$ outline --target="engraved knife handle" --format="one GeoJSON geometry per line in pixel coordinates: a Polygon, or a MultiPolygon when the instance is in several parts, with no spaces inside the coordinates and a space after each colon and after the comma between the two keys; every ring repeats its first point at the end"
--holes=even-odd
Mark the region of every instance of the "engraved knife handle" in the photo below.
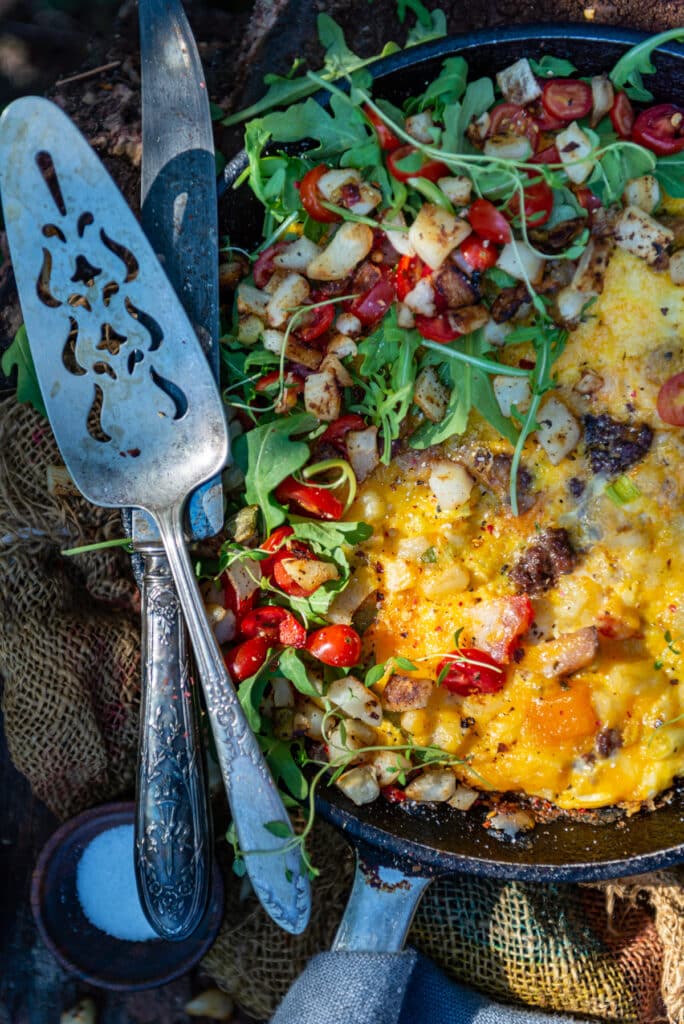
{"type": "Polygon", "coordinates": [[[135,834],[135,864],[139,893],[146,916],[159,935],[169,940],[181,940],[191,935],[203,917],[208,903],[211,863],[209,808],[189,670],[187,635],[173,579],[161,544],[143,547],[142,606],[142,662],[143,668],[140,749],[138,765],[135,834]]]}

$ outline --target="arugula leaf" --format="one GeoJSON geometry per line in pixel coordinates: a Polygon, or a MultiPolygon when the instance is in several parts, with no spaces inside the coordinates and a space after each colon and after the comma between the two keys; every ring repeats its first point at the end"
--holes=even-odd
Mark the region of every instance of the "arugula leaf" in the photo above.
{"type": "Polygon", "coordinates": [[[491,107],[495,101],[493,85],[490,78],[482,78],[468,84],[461,103],[450,104],[448,123],[445,117],[445,130],[442,142],[445,152],[458,154],[462,153],[475,152],[466,137],[466,131],[472,119],[478,117],[491,107]]]}
{"type": "Polygon", "coordinates": [[[304,663],[301,661],[295,649],[290,647],[285,649],[282,653],[279,660],[279,667],[281,672],[286,678],[292,682],[296,690],[304,695],[320,698],[320,693],[313,685],[308,677],[304,663]]]}
{"type": "Polygon", "coordinates": [[[368,539],[373,533],[373,527],[364,522],[331,521],[327,522],[309,520],[291,521],[294,532],[294,537],[309,542],[317,553],[328,553],[343,544],[356,545],[368,539]]]}
{"type": "Polygon", "coordinates": [[[577,68],[569,61],[546,54],[538,61],[534,59],[529,59],[529,63],[535,75],[543,78],[570,77],[576,74],[577,68]]]}
{"type": "Polygon", "coordinates": [[[259,710],[259,706],[271,676],[269,665],[270,659],[267,657],[264,663],[255,674],[241,682],[238,691],[238,698],[243,709],[248,722],[254,732],[258,732],[261,728],[261,716],[259,710]]]}
{"type": "Polygon", "coordinates": [[[619,201],[628,180],[653,172],[657,162],[653,153],[635,144],[617,142],[608,147],[596,164],[587,182],[588,187],[599,197],[606,206],[619,201]]]}
{"type": "Polygon", "coordinates": [[[374,133],[361,111],[354,107],[348,97],[335,92],[331,95],[329,112],[312,98],[291,106],[284,112],[277,111],[267,115],[261,121],[262,129],[276,141],[287,143],[309,138],[319,143],[307,153],[318,161],[332,158],[355,148],[373,141],[374,133]]]}
{"type": "Polygon", "coordinates": [[[267,424],[253,428],[236,440],[234,448],[237,459],[245,471],[245,502],[259,506],[264,517],[266,532],[269,533],[286,519],[285,510],[274,498],[272,492],[285,478],[304,466],[310,456],[308,443],[293,438],[315,428],[319,421],[304,412],[287,417],[280,417],[267,424]]]}
{"type": "Polygon", "coordinates": [[[670,156],[658,159],[653,173],[669,196],[673,198],[684,198],[684,151],[670,156]]]}
{"type": "MultiPolygon", "coordinates": [[[[444,37],[447,33],[447,28],[446,15],[441,9],[437,8],[431,12],[427,12],[428,18],[426,21],[419,19],[414,27],[410,29],[407,35],[405,46],[407,48],[423,43],[444,37]]],[[[416,3],[416,0],[411,0],[411,3],[416,3]]]]}
{"type": "Polygon", "coordinates": [[[668,30],[647,39],[628,50],[616,64],[610,73],[609,77],[616,89],[623,89],[631,99],[643,102],[647,102],[653,99],[653,95],[644,85],[642,75],[655,73],[656,69],[650,58],[654,50],[664,43],[671,40],[684,40],[684,28],[679,27],[668,30]]]}
{"type": "Polygon", "coordinates": [[[19,402],[30,404],[42,415],[47,419],[47,414],[40,389],[32,357],[25,325],[22,324],[17,331],[9,348],[3,353],[1,363],[2,372],[9,378],[15,366],[17,370],[17,378],[16,397],[19,402]]]}
{"type": "Polygon", "coordinates": [[[440,74],[428,86],[422,95],[420,102],[420,109],[431,107],[438,101],[446,106],[455,103],[461,99],[466,87],[468,71],[468,65],[463,57],[459,56],[445,59],[440,74]]]}
{"type": "Polygon", "coordinates": [[[269,738],[262,743],[263,751],[276,783],[281,780],[294,798],[300,801],[305,799],[308,794],[309,787],[307,781],[295,759],[293,748],[298,749],[300,744],[293,744],[289,741],[269,738]]]}
{"type": "Polygon", "coordinates": [[[280,838],[289,838],[292,834],[291,826],[280,820],[273,820],[275,821],[265,822],[263,826],[269,833],[280,838]]]}

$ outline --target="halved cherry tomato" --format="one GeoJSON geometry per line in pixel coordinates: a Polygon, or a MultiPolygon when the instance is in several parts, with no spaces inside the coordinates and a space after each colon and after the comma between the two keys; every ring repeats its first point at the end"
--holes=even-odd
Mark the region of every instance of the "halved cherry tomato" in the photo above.
{"type": "Polygon", "coordinates": [[[452,652],[454,657],[444,658],[437,667],[438,675],[442,686],[451,693],[465,696],[475,693],[494,693],[503,688],[506,676],[504,669],[489,653],[475,648],[463,648],[452,652]],[[463,659],[457,661],[457,656],[463,659]]]}
{"type": "Polygon", "coordinates": [[[308,171],[299,184],[300,199],[306,213],[314,220],[321,223],[334,223],[341,219],[339,215],[325,208],[322,204],[322,197],[318,189],[318,183],[322,176],[328,172],[329,168],[325,164],[321,164],[308,171]]]}
{"type": "Polygon", "coordinates": [[[271,553],[271,556],[261,560],[260,564],[262,575],[268,578],[272,577],[274,560],[273,555],[281,550],[289,537],[293,536],[294,532],[293,528],[288,525],[282,525],[274,530],[260,545],[261,549],[271,553]]]}
{"type": "Polygon", "coordinates": [[[543,149],[541,149],[530,158],[528,162],[534,164],[560,164],[561,162],[559,152],[555,144],[553,144],[543,149]]]}
{"type": "Polygon", "coordinates": [[[432,272],[418,256],[403,255],[399,260],[395,274],[395,285],[397,297],[400,302],[403,302],[406,297],[413,289],[421,278],[432,272]]]}
{"type": "Polygon", "coordinates": [[[432,317],[428,317],[421,315],[415,315],[415,327],[423,338],[437,342],[442,344],[450,342],[461,336],[463,332],[457,328],[448,313],[442,313],[432,317]]]}
{"type": "Polygon", "coordinates": [[[287,243],[279,241],[268,247],[260,253],[253,267],[253,275],[255,286],[260,289],[263,289],[270,279],[276,268],[274,262],[274,258],[286,247],[287,243]]]}
{"type": "Polygon", "coordinates": [[[254,605],[258,591],[257,587],[249,596],[243,599],[240,598],[228,574],[224,573],[221,577],[221,582],[223,590],[224,604],[225,608],[230,610],[238,617],[249,611],[254,605]]]}
{"type": "Polygon", "coordinates": [[[552,115],[546,110],[541,101],[536,101],[530,108],[530,114],[541,133],[546,133],[558,131],[565,127],[566,121],[552,115]]]}
{"type": "Polygon", "coordinates": [[[631,137],[636,115],[631,103],[625,92],[621,91],[615,95],[613,105],[609,112],[609,115],[615,131],[621,138],[626,139],[631,137]]]}
{"type": "Polygon", "coordinates": [[[509,243],[512,237],[510,227],[503,213],[490,201],[483,198],[479,198],[472,203],[466,216],[474,231],[484,239],[501,244],[509,243]]]}
{"type": "Polygon", "coordinates": [[[459,246],[458,251],[468,265],[474,270],[482,272],[494,266],[498,260],[499,251],[494,243],[486,239],[481,238],[474,230],[459,246]]]}
{"type": "Polygon", "coordinates": [[[336,624],[323,627],[311,633],[307,641],[307,650],[316,658],[325,664],[336,667],[351,667],[357,663],[361,655],[361,640],[359,635],[352,627],[341,624],[336,624]]]}
{"type": "MultiPolygon", "coordinates": [[[[553,204],[553,190],[545,180],[537,174],[535,179],[535,172],[528,172],[534,183],[524,187],[524,209],[527,221],[533,227],[538,227],[546,223],[551,215],[553,204]]],[[[518,216],[520,205],[517,191],[508,203],[508,207],[514,216],[518,216]]]]}
{"type": "Polygon", "coordinates": [[[684,108],[672,104],[664,103],[656,105],[641,112],[635,120],[632,132],[633,141],[649,149],[658,155],[671,155],[684,150],[684,108]]]}
{"type": "Polygon", "coordinates": [[[574,189],[575,195],[581,207],[591,213],[602,207],[603,203],[587,186],[579,186],[574,189]]]}
{"type": "Polygon", "coordinates": [[[677,426],[684,426],[684,371],[669,378],[661,387],[658,395],[656,405],[658,414],[663,422],[677,426]]]}
{"type": "Polygon", "coordinates": [[[375,130],[381,149],[389,152],[399,147],[401,143],[397,137],[378,115],[365,104],[362,109],[365,115],[372,125],[375,130]]]}
{"type": "Polygon", "coordinates": [[[381,277],[368,291],[354,299],[350,307],[350,312],[360,320],[363,325],[370,326],[381,320],[395,300],[396,296],[395,288],[387,278],[381,277]]]}
{"type": "MultiPolygon", "coordinates": [[[[280,380],[280,370],[273,370],[259,378],[254,385],[256,393],[263,393],[276,386],[280,380]]],[[[304,390],[304,380],[292,371],[287,371],[284,376],[284,385],[286,390],[291,391],[294,395],[302,394],[304,390]]]]}
{"type": "Polygon", "coordinates": [[[240,622],[240,634],[248,639],[258,636],[283,645],[301,648],[306,645],[307,635],[304,627],[289,610],[278,606],[262,606],[251,611],[240,622]]]}
{"type": "Polygon", "coordinates": [[[590,113],[592,106],[592,89],[588,84],[579,80],[566,78],[559,78],[546,81],[543,87],[541,101],[544,109],[551,117],[567,122],[578,120],[590,113]]]}
{"type": "Polygon", "coordinates": [[[230,649],[224,656],[224,660],[229,673],[233,680],[240,682],[254,675],[263,665],[267,656],[269,644],[266,638],[262,636],[256,635],[230,649]]]}
{"type": "Polygon", "coordinates": [[[389,784],[381,788],[381,794],[389,803],[399,803],[408,799],[405,790],[398,786],[393,784],[389,784]]]}
{"type": "Polygon", "coordinates": [[[309,546],[294,540],[287,548],[283,548],[273,556],[272,569],[271,573],[274,583],[284,592],[290,596],[299,597],[307,597],[316,590],[318,586],[308,589],[295,580],[288,570],[286,563],[292,559],[303,559],[313,561],[318,560],[309,546]]]}
{"type": "Polygon", "coordinates": [[[525,108],[514,103],[502,102],[495,106],[490,112],[490,121],[487,135],[491,136],[499,134],[510,135],[526,136],[534,149],[536,145],[539,129],[537,125],[525,108]]]}
{"type": "Polygon", "coordinates": [[[318,486],[301,483],[291,476],[287,476],[275,489],[275,498],[281,503],[287,505],[293,503],[316,518],[337,520],[341,519],[344,511],[344,505],[328,489],[318,486]]]}
{"type": "Polygon", "coordinates": [[[342,452],[346,452],[346,434],[350,431],[359,431],[365,429],[366,425],[365,420],[358,414],[350,413],[342,416],[336,420],[330,423],[324,432],[321,436],[320,440],[332,445],[342,452]]]}
{"type": "Polygon", "coordinates": [[[446,165],[438,161],[422,158],[422,162],[419,162],[420,154],[418,149],[411,145],[404,145],[390,152],[387,158],[387,166],[391,175],[398,181],[405,182],[414,177],[422,177],[435,182],[441,177],[449,176],[450,172],[446,165]],[[415,153],[416,159],[411,161],[411,165],[417,169],[408,170],[401,166],[401,162],[414,156],[415,153]]]}
{"type": "MultiPolygon", "coordinates": [[[[295,333],[304,343],[309,343],[319,338],[328,331],[333,322],[335,315],[335,307],[333,303],[327,303],[323,305],[318,305],[308,311],[295,329],[295,333]]],[[[311,297],[312,302],[319,302],[314,293],[311,297]]]]}

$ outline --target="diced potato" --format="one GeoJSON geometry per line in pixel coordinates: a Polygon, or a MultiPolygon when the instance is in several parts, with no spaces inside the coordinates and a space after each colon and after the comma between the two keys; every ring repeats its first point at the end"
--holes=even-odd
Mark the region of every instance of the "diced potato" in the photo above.
{"type": "Polygon", "coordinates": [[[504,244],[497,261],[497,266],[518,280],[523,281],[527,279],[534,284],[542,278],[544,267],[544,260],[525,242],[517,240],[504,244]]]}
{"type": "Polygon", "coordinates": [[[502,347],[505,343],[507,337],[513,329],[511,325],[507,323],[498,323],[490,317],[483,329],[483,337],[488,343],[497,347],[502,347]]]}
{"type": "Polygon", "coordinates": [[[623,201],[625,205],[635,206],[647,213],[652,213],[661,201],[661,192],[659,183],[655,176],[648,174],[627,181],[623,194],[623,201]]]}
{"type": "Polygon", "coordinates": [[[414,313],[428,317],[432,317],[436,315],[435,292],[432,284],[428,277],[424,277],[419,279],[415,286],[406,294],[403,301],[404,305],[414,313]]]}
{"type": "Polygon", "coordinates": [[[492,381],[494,393],[502,413],[505,417],[510,417],[514,406],[521,412],[527,411],[532,397],[531,388],[528,378],[514,377],[503,375],[496,375],[492,381]]]}
{"type": "Polygon", "coordinates": [[[296,736],[304,735],[317,741],[323,740],[323,725],[325,713],[323,709],[319,707],[311,701],[304,701],[296,705],[295,712],[293,719],[293,734],[296,736]]]}
{"type": "Polygon", "coordinates": [[[576,447],[581,435],[581,431],[578,421],[561,400],[553,396],[546,400],[540,409],[537,418],[539,425],[536,435],[537,439],[545,451],[552,465],[557,465],[576,447]]]}
{"type": "Polygon", "coordinates": [[[352,769],[341,775],[336,784],[339,789],[351,800],[359,806],[372,802],[379,796],[380,790],[375,771],[372,765],[363,765],[352,769]]]}
{"type": "Polygon", "coordinates": [[[265,326],[264,321],[260,318],[253,314],[248,314],[239,318],[238,325],[237,337],[240,342],[245,345],[254,345],[260,338],[265,326]]]}
{"type": "Polygon", "coordinates": [[[523,106],[540,97],[542,91],[532,69],[528,59],[522,58],[495,75],[496,81],[506,101],[512,103],[523,106]]]}
{"type": "Polygon", "coordinates": [[[351,337],[344,333],[336,333],[327,344],[327,353],[336,355],[338,359],[343,359],[349,356],[353,356],[357,354],[357,346],[351,337]]]}
{"type": "Polygon", "coordinates": [[[259,589],[262,575],[260,562],[252,558],[242,557],[233,561],[225,573],[236,595],[238,609],[259,589]]]}
{"type": "Polygon", "coordinates": [[[592,99],[592,111],[590,117],[590,125],[593,129],[605,115],[609,112],[613,105],[615,96],[613,86],[607,74],[605,73],[591,78],[592,99]]]}
{"type": "Polygon", "coordinates": [[[582,292],[571,286],[567,286],[556,294],[556,304],[560,318],[571,325],[581,320],[582,313],[587,304],[595,295],[595,293],[582,292]]]}
{"type": "Polygon", "coordinates": [[[317,188],[325,200],[337,206],[343,206],[360,215],[366,215],[372,211],[382,199],[382,194],[378,189],[363,180],[358,170],[351,168],[330,169],[317,181],[317,188]]]}
{"type": "Polygon", "coordinates": [[[236,621],[234,613],[229,609],[224,608],[220,603],[205,603],[205,611],[216,640],[219,645],[227,644],[233,640],[236,634],[236,621]]]}
{"type": "Polygon", "coordinates": [[[415,325],[415,320],[413,312],[403,303],[397,303],[397,322],[398,326],[407,329],[412,329],[415,325]]]}
{"type": "Polygon", "coordinates": [[[339,206],[341,195],[344,185],[354,185],[358,187],[361,183],[362,179],[360,172],[354,168],[334,168],[321,175],[316,184],[317,189],[325,200],[339,206]]]}
{"type": "Polygon", "coordinates": [[[309,264],[321,251],[319,247],[303,234],[274,256],[273,261],[274,266],[280,269],[305,273],[309,264]]]}
{"type": "Polygon", "coordinates": [[[410,561],[419,561],[425,553],[431,546],[430,540],[424,536],[409,536],[403,538],[397,543],[396,552],[398,556],[410,561]]]}
{"type": "Polygon", "coordinates": [[[349,760],[349,764],[365,760],[366,756],[363,752],[363,748],[377,745],[377,737],[375,729],[363,722],[350,719],[346,719],[334,727],[328,737],[328,759],[331,764],[341,764],[349,760]],[[356,755],[354,751],[360,751],[356,755]]]}
{"type": "Polygon", "coordinates": [[[450,396],[450,390],[441,382],[437,369],[433,366],[427,366],[417,375],[414,391],[413,400],[415,404],[431,422],[439,422],[443,419],[448,407],[450,396]]]}
{"type": "Polygon", "coordinates": [[[285,333],[277,330],[268,329],[263,332],[262,343],[265,349],[276,354],[280,354],[285,346],[285,353],[288,359],[314,370],[318,370],[323,358],[323,353],[317,349],[308,346],[300,342],[290,334],[286,344],[285,341],[285,333]]]}
{"type": "Polygon", "coordinates": [[[405,559],[387,557],[384,562],[383,566],[384,572],[383,578],[386,589],[392,593],[398,593],[408,590],[413,586],[415,573],[413,566],[408,563],[405,559]]]}
{"type": "Polygon", "coordinates": [[[289,680],[284,677],[276,676],[271,679],[272,694],[274,707],[279,708],[290,708],[294,707],[294,695],[292,685],[289,680]]]}
{"type": "Polygon", "coordinates": [[[304,277],[296,273],[288,273],[280,283],[271,297],[266,309],[267,320],[271,327],[277,328],[286,324],[296,307],[303,305],[308,301],[310,294],[310,286],[304,277]]]}
{"type": "Polygon", "coordinates": [[[534,653],[540,662],[542,674],[547,678],[554,678],[568,675],[590,664],[594,660],[599,648],[597,627],[589,626],[572,633],[564,634],[553,640],[537,645],[534,649],[534,653]]]}
{"type": "Polygon", "coordinates": [[[528,831],[535,827],[535,819],[531,813],[522,809],[514,811],[498,811],[492,814],[488,819],[488,824],[490,828],[500,831],[513,838],[521,832],[528,831]]]}
{"type": "Polygon", "coordinates": [[[267,308],[271,298],[270,294],[246,283],[242,283],[238,286],[237,293],[237,310],[239,315],[252,314],[263,320],[267,319],[267,308]]]}
{"type": "Polygon", "coordinates": [[[614,241],[610,238],[591,238],[581,256],[571,282],[571,287],[577,291],[587,293],[601,294],[604,286],[605,276],[614,247],[614,241]]]}
{"type": "Polygon", "coordinates": [[[387,511],[385,502],[380,493],[376,490],[370,488],[363,491],[359,499],[363,521],[371,523],[380,523],[383,519],[387,511]]]}
{"type": "Polygon", "coordinates": [[[335,322],[335,326],[342,336],[347,336],[351,338],[358,336],[361,332],[363,326],[360,320],[354,314],[347,312],[343,312],[337,318],[335,322]]]}
{"type": "Polygon", "coordinates": [[[399,751],[390,747],[386,750],[379,751],[373,755],[369,763],[374,769],[379,786],[383,787],[394,783],[405,772],[411,769],[411,763],[405,755],[399,751]]]}
{"type": "Polygon", "coordinates": [[[429,486],[435,497],[440,508],[446,511],[454,510],[467,502],[475,482],[466,469],[461,463],[444,460],[437,460],[432,466],[429,482],[429,486]]]}
{"type": "Polygon", "coordinates": [[[336,595],[327,613],[327,619],[332,623],[351,624],[353,615],[359,607],[376,589],[376,584],[370,572],[366,568],[361,568],[354,573],[344,590],[336,595]]]}
{"type": "Polygon", "coordinates": [[[466,306],[456,310],[451,310],[447,312],[448,319],[452,326],[462,335],[470,334],[474,331],[486,326],[490,319],[490,315],[488,309],[483,305],[473,305],[471,306],[466,306]]]}
{"type": "Polygon", "coordinates": [[[382,693],[382,705],[388,712],[400,712],[423,709],[427,706],[434,687],[433,679],[406,675],[395,673],[388,681],[382,693]]]}
{"type": "Polygon", "coordinates": [[[670,258],[669,265],[669,272],[672,282],[677,285],[684,285],[684,249],[676,251],[670,258]]]}
{"type": "Polygon", "coordinates": [[[520,161],[526,161],[532,154],[532,145],[525,135],[500,133],[486,138],[484,145],[484,154],[490,156],[505,159],[520,161]]]}
{"type": "Polygon", "coordinates": [[[446,259],[451,251],[459,245],[471,232],[470,224],[433,203],[424,203],[409,230],[409,238],[418,256],[433,269],[437,269],[446,259]]]}
{"type": "Polygon", "coordinates": [[[456,780],[454,775],[450,770],[427,770],[412,780],[405,789],[406,794],[409,799],[422,802],[444,802],[449,800],[454,794],[456,786],[456,780]]]}
{"type": "Polygon", "coordinates": [[[353,380],[348,370],[334,352],[331,353],[328,348],[318,370],[322,372],[331,372],[334,376],[337,382],[340,387],[351,387],[353,384],[353,380]]]}
{"type": "Polygon", "coordinates": [[[335,374],[329,369],[322,372],[310,374],[305,380],[304,391],[304,402],[306,411],[321,421],[328,422],[338,419],[341,413],[342,393],[335,374]]]}
{"type": "Polygon", "coordinates": [[[435,140],[435,127],[431,111],[425,110],[406,118],[405,125],[406,132],[418,141],[427,144],[432,144],[435,140]]]}
{"type": "Polygon", "coordinates": [[[383,718],[380,704],[375,694],[354,676],[349,675],[331,683],[326,694],[327,698],[337,707],[350,717],[371,726],[378,726],[383,718]]]}
{"type": "Polygon", "coordinates": [[[479,795],[478,791],[461,785],[457,785],[454,794],[447,802],[452,808],[463,811],[469,810],[477,800],[479,795]]]}
{"type": "Polygon", "coordinates": [[[637,206],[627,206],[622,212],[615,223],[614,234],[616,244],[623,250],[643,259],[650,265],[666,266],[668,258],[667,248],[674,238],[674,233],[637,206]]]}
{"type": "Polygon", "coordinates": [[[371,426],[362,430],[354,431],[348,431],[345,438],[347,455],[358,482],[363,482],[372,473],[379,463],[379,457],[377,439],[378,430],[377,426],[371,426]]]}
{"type": "Polygon", "coordinates": [[[368,225],[354,222],[345,222],[339,228],[323,252],[311,261],[307,269],[307,276],[313,280],[342,280],[350,274],[361,261],[367,257],[373,247],[373,231],[368,225]]]}
{"type": "Polygon", "coordinates": [[[410,241],[403,212],[399,210],[392,215],[387,212],[381,218],[381,222],[388,239],[395,250],[401,255],[405,255],[411,257],[415,255],[415,249],[410,241]]]}
{"type": "Polygon", "coordinates": [[[591,140],[574,120],[567,128],[559,132],[556,138],[556,143],[561,161],[570,180],[576,184],[581,184],[592,172],[594,165],[593,160],[586,159],[593,149],[591,140]]]}
{"type": "Polygon", "coordinates": [[[470,178],[462,175],[456,176],[448,176],[438,179],[437,185],[454,206],[466,206],[471,202],[472,188],[472,183],[470,178]]]}
{"type": "Polygon", "coordinates": [[[470,584],[470,575],[466,567],[461,562],[455,561],[444,568],[436,572],[424,575],[421,580],[421,590],[425,597],[431,600],[438,600],[445,596],[465,591],[470,584]]]}

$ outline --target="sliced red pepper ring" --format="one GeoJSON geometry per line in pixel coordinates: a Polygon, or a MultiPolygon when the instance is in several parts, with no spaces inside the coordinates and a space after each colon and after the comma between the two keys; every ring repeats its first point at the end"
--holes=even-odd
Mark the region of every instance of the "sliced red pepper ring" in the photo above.
{"type": "MultiPolygon", "coordinates": [[[[553,189],[538,172],[529,171],[527,176],[531,179],[531,183],[523,188],[525,217],[530,227],[539,227],[546,223],[551,216],[553,205],[553,189]]],[[[508,208],[514,216],[518,216],[520,212],[520,199],[517,190],[511,198],[508,204],[508,208]]]]}
{"type": "Polygon", "coordinates": [[[525,108],[513,103],[503,102],[496,105],[490,112],[490,121],[487,136],[502,135],[514,135],[527,137],[534,150],[539,132],[539,127],[535,120],[525,108]]]}
{"type": "Polygon", "coordinates": [[[626,139],[631,137],[636,117],[635,112],[629,99],[625,92],[621,91],[615,95],[614,101],[609,113],[612,124],[616,132],[621,138],[626,139]]]}
{"type": "Polygon", "coordinates": [[[287,476],[276,488],[274,493],[277,501],[286,506],[293,504],[313,516],[323,519],[340,520],[344,512],[344,505],[326,488],[319,486],[301,483],[292,476],[287,476]]]}
{"type": "Polygon", "coordinates": [[[325,295],[316,291],[311,294],[311,302],[313,306],[299,319],[295,328],[295,333],[302,341],[309,343],[316,340],[326,333],[332,325],[335,315],[335,305],[331,302],[325,302],[325,295]]]}
{"type": "Polygon", "coordinates": [[[261,637],[285,646],[301,648],[306,646],[307,636],[305,628],[288,609],[277,606],[262,606],[251,611],[241,620],[239,626],[241,634],[246,638],[261,637]]]}

